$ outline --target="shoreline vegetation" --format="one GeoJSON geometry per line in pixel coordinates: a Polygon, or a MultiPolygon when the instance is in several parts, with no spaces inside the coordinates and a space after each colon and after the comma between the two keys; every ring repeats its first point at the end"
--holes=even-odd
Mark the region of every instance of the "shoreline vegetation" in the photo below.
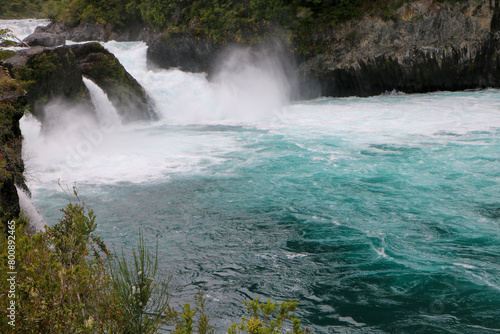
{"type": "MultiPolygon", "coordinates": [[[[0,323],[0,333],[126,333],[135,334],[156,333],[165,325],[175,334],[214,333],[209,316],[205,311],[205,300],[201,292],[194,297],[194,308],[187,302],[182,310],[176,311],[169,304],[169,278],[158,274],[158,246],[153,254],[145,243],[141,232],[136,250],[128,258],[122,251],[120,256],[110,252],[97,233],[96,217],[79,196],[74,188],[66,208],[61,210],[63,217],[55,224],[35,233],[30,226],[28,219],[23,216],[10,222],[9,229],[2,225],[0,241],[1,258],[0,269],[1,312],[0,323]],[[10,300],[15,300],[13,311],[9,311],[10,300]],[[15,285],[8,280],[15,278],[15,285]]],[[[248,315],[228,329],[228,334],[251,333],[257,334],[286,332],[296,334],[309,333],[301,325],[294,312],[298,304],[292,300],[281,304],[255,299],[245,303],[248,315]]]]}
{"type": "Polygon", "coordinates": [[[394,11],[406,2],[402,0],[305,0],[283,1],[279,0],[215,1],[185,0],[160,1],[142,0],[113,0],[109,1],[97,0],[51,0],[47,1],[33,0],[12,0],[12,1],[0,3],[0,19],[27,18],[49,18],[52,22],[63,21],[68,27],[75,27],[81,22],[97,23],[104,26],[109,24],[118,29],[129,26],[142,27],[146,26],[162,32],[166,35],[177,33],[188,33],[198,38],[209,38],[218,43],[237,42],[252,44],[276,34],[301,42],[311,38],[320,31],[329,29],[342,22],[361,17],[367,13],[388,20],[395,18],[394,11]]]}
{"type": "MultiPolygon", "coordinates": [[[[49,18],[52,22],[63,21],[67,27],[75,27],[82,22],[110,26],[117,30],[133,27],[139,29],[147,27],[161,33],[165,37],[175,34],[189,34],[198,39],[209,39],[217,44],[239,43],[253,45],[277,36],[291,45],[299,55],[314,55],[326,51],[325,46],[317,44],[317,40],[340,24],[351,20],[360,19],[364,16],[378,17],[385,21],[398,21],[397,9],[413,1],[403,0],[296,0],[291,1],[273,0],[269,1],[257,0],[235,1],[225,0],[217,1],[183,0],[160,1],[144,0],[51,0],[47,1],[35,0],[13,0],[0,3],[0,19],[28,18],[49,18]]],[[[465,3],[469,0],[438,0],[437,3],[465,3]]]]}

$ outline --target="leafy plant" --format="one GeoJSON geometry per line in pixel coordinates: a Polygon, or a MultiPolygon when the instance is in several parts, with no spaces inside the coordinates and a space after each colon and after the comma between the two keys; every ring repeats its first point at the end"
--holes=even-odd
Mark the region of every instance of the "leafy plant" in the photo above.
{"type": "Polygon", "coordinates": [[[213,326],[209,325],[209,317],[205,311],[205,300],[200,290],[199,292],[195,297],[195,310],[192,309],[189,303],[185,303],[182,313],[180,314],[172,310],[172,316],[177,319],[175,328],[173,332],[175,334],[190,334],[195,333],[195,327],[197,334],[214,334],[213,326]],[[197,320],[194,316],[198,314],[197,320]]]}
{"type": "MultiPolygon", "coordinates": [[[[250,318],[243,317],[241,324],[233,324],[228,330],[228,334],[246,333],[253,334],[276,334],[280,333],[286,321],[291,322],[293,334],[300,334],[309,333],[310,330],[301,328],[300,321],[293,312],[296,310],[298,303],[292,300],[288,302],[282,302],[279,306],[275,301],[274,303],[269,300],[265,303],[261,303],[259,298],[251,300],[250,302],[244,302],[248,312],[250,312],[251,316],[250,318]]],[[[287,331],[286,333],[291,333],[287,331]]]]}
{"type": "MultiPolygon", "coordinates": [[[[6,316],[0,317],[0,333],[54,333],[69,332],[74,333],[121,332],[121,314],[106,264],[107,253],[104,245],[95,233],[95,216],[86,207],[84,202],[75,193],[66,209],[62,210],[64,217],[56,224],[32,236],[28,224],[16,224],[15,238],[16,260],[16,316],[14,328],[5,322],[6,316]]],[[[8,289],[6,285],[7,261],[7,239],[3,236],[0,240],[0,290],[2,294],[8,289]]],[[[5,310],[9,301],[6,297],[0,299],[1,310],[5,310]]]]}
{"type": "Polygon", "coordinates": [[[142,232],[139,232],[139,241],[137,252],[133,249],[133,263],[129,264],[122,250],[121,258],[116,259],[114,265],[110,266],[113,279],[113,285],[118,297],[124,316],[125,328],[123,333],[143,334],[144,333],[156,333],[165,321],[169,321],[175,316],[169,306],[168,281],[164,282],[159,282],[157,277],[158,263],[158,244],[153,258],[145,246],[142,232]]]}

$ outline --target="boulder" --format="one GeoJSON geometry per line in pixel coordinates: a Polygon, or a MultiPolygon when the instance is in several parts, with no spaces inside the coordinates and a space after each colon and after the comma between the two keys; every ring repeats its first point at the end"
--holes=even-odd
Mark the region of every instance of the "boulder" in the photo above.
{"type": "Polygon", "coordinates": [[[187,33],[179,33],[166,36],[159,36],[148,43],[149,48],[147,52],[148,66],[156,66],[162,68],[170,68],[174,67],[189,72],[210,72],[220,48],[215,43],[208,39],[198,39],[187,33]]]}
{"type": "Polygon", "coordinates": [[[61,35],[57,34],[48,33],[42,32],[37,32],[39,33],[34,33],[23,40],[23,42],[30,46],[35,46],[52,47],[66,44],[65,43],[65,37],[61,35]]]}

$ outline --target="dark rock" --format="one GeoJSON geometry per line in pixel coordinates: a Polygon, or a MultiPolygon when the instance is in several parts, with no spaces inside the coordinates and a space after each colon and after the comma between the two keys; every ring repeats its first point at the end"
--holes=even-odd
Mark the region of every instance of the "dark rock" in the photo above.
{"type": "Polygon", "coordinates": [[[339,26],[335,30],[324,36],[317,36],[316,44],[329,46],[327,51],[305,60],[300,66],[300,70],[303,86],[313,83],[320,87],[320,95],[333,96],[346,96],[353,95],[364,96],[375,95],[394,90],[410,93],[420,93],[441,90],[460,90],[491,87],[500,87],[500,65],[497,55],[500,50],[500,40],[496,33],[499,25],[498,14],[485,2],[470,1],[464,4],[438,3],[425,0],[404,4],[398,11],[396,21],[384,21],[378,18],[366,16],[361,21],[352,21],[339,26]]]}
{"type": "Polygon", "coordinates": [[[82,81],[82,75],[71,50],[66,47],[50,48],[35,47],[19,51],[15,55],[4,62],[4,66],[8,67],[14,78],[23,81],[27,93],[26,98],[31,108],[31,113],[43,123],[45,118],[44,109],[45,105],[50,101],[56,99],[61,99],[69,101],[76,101],[87,106],[85,109],[93,110],[88,91],[82,81]]]}
{"type": "Polygon", "coordinates": [[[0,222],[5,226],[7,222],[18,217],[20,213],[19,199],[17,194],[16,185],[21,188],[27,189],[23,176],[24,168],[24,164],[21,156],[22,140],[21,131],[19,125],[19,120],[23,115],[23,111],[26,106],[25,93],[16,81],[12,79],[10,75],[6,69],[0,66],[0,222]]]}
{"type": "Polygon", "coordinates": [[[147,53],[148,63],[149,66],[157,66],[163,68],[170,68],[175,67],[185,71],[194,72],[210,72],[220,47],[208,39],[198,39],[187,33],[171,34],[167,37],[158,37],[150,41],[147,53]]]}
{"type": "Polygon", "coordinates": [[[82,74],[91,79],[104,90],[115,107],[125,121],[132,121],[148,119],[154,119],[156,115],[151,101],[143,88],[123,67],[115,56],[98,43],[93,43],[79,44],[66,47],[74,54],[77,65],[82,74]]]}
{"type": "MultiPolygon", "coordinates": [[[[94,41],[107,41],[111,40],[122,41],[137,41],[141,40],[147,42],[156,38],[159,34],[157,31],[137,24],[130,24],[125,27],[118,28],[111,25],[110,24],[104,25],[97,23],[93,23],[82,21],[73,27],[67,25],[62,21],[56,21],[44,27],[37,27],[32,35],[47,34],[51,34],[61,36],[66,40],[70,40],[75,42],[94,41]]],[[[31,36],[26,37],[30,38],[31,36]]]]}
{"type": "Polygon", "coordinates": [[[66,44],[64,36],[55,34],[40,32],[39,33],[35,33],[29,36],[22,41],[30,46],[35,46],[52,47],[66,44]]]}
{"type": "Polygon", "coordinates": [[[123,121],[132,121],[148,119],[152,119],[156,117],[152,104],[142,87],[123,67],[116,57],[97,42],[52,48],[35,47],[20,51],[4,62],[15,78],[24,82],[27,90],[26,98],[31,108],[32,114],[45,124],[45,107],[49,101],[58,99],[64,101],[83,105],[83,110],[94,111],[88,90],[82,80],[82,75],[89,77],[107,93],[108,97],[122,117],[123,121]]]}
{"type": "Polygon", "coordinates": [[[33,36],[37,36],[43,34],[47,34],[60,36],[66,40],[70,40],[76,42],[88,41],[97,40],[107,40],[108,31],[105,27],[99,24],[95,24],[83,21],[74,27],[70,27],[66,25],[63,21],[58,21],[48,25],[44,27],[37,27],[32,35],[29,36],[25,39],[29,39],[33,36]]]}

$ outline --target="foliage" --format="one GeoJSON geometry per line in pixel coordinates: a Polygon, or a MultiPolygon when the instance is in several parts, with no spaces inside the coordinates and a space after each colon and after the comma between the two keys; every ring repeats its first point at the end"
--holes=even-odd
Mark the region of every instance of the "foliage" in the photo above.
{"type": "Polygon", "coordinates": [[[144,333],[156,333],[163,323],[165,315],[168,311],[167,320],[172,320],[173,317],[169,307],[168,282],[159,282],[157,277],[158,261],[158,245],[154,257],[149,253],[145,245],[142,233],[140,231],[138,249],[133,251],[133,261],[131,267],[126,259],[122,248],[122,255],[121,259],[117,259],[111,269],[113,280],[113,285],[122,309],[124,313],[124,320],[125,326],[123,333],[141,334],[144,333]]]}
{"type": "Polygon", "coordinates": [[[44,0],[0,0],[0,19],[26,18],[39,18],[43,17],[43,13],[41,13],[44,0]]]}
{"type": "Polygon", "coordinates": [[[244,303],[251,315],[252,316],[248,319],[244,317],[239,325],[234,323],[228,330],[228,334],[246,333],[253,334],[280,334],[286,321],[291,322],[293,334],[300,334],[309,333],[309,330],[301,328],[300,321],[293,312],[296,310],[298,303],[292,300],[288,302],[283,302],[279,305],[268,300],[267,303],[261,303],[259,298],[244,303]]]}
{"type": "Polygon", "coordinates": [[[173,310],[171,310],[172,319],[176,319],[176,325],[173,334],[188,334],[195,333],[195,327],[197,334],[214,334],[213,326],[209,325],[209,317],[205,311],[205,298],[204,300],[203,295],[200,291],[195,297],[195,310],[191,309],[190,303],[185,303],[182,313],[180,314],[173,310]],[[198,314],[197,318],[194,317],[198,314]]]}
{"type": "MultiPolygon", "coordinates": [[[[95,232],[95,217],[92,212],[87,210],[84,203],[75,195],[75,203],[71,202],[62,212],[64,216],[59,223],[43,231],[31,236],[28,226],[17,221],[15,235],[17,284],[16,299],[16,325],[14,329],[6,323],[5,313],[0,319],[0,332],[8,333],[50,333],[67,332],[76,333],[121,332],[121,315],[106,264],[107,251],[95,232]]],[[[4,237],[0,239],[1,259],[0,286],[2,295],[8,290],[6,278],[7,271],[7,241],[4,237]]],[[[0,302],[4,314],[7,307],[8,298],[2,298],[0,302]]]]}

